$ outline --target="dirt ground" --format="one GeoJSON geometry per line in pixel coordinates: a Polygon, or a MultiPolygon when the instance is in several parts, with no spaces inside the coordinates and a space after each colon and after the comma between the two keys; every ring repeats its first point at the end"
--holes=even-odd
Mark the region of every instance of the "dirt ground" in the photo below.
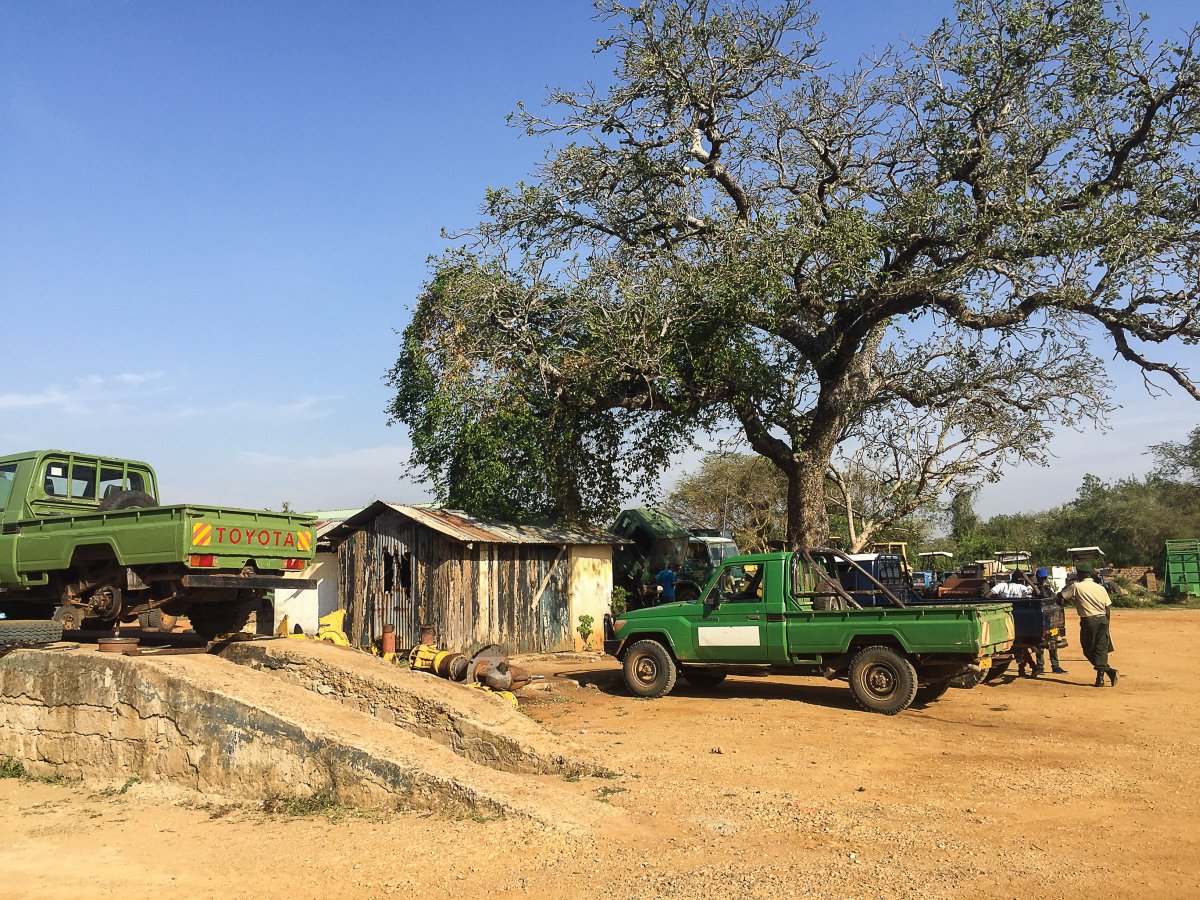
{"type": "Polygon", "coordinates": [[[1067,674],[950,691],[940,702],[890,718],[857,711],[844,683],[807,678],[734,679],[707,695],[683,686],[661,701],[640,701],[621,692],[616,662],[604,658],[539,660],[552,691],[525,692],[523,706],[536,720],[603,755],[622,776],[575,783],[583,802],[606,802],[620,810],[627,825],[610,833],[572,834],[524,822],[403,813],[294,815],[165,794],[141,783],[108,788],[0,779],[0,898],[146,897],[166,889],[186,897],[363,897],[392,894],[426,897],[851,897],[1200,896],[1200,669],[1190,648],[1200,644],[1200,610],[1116,611],[1112,624],[1120,686],[1098,691],[1077,647],[1077,622],[1068,614],[1072,646],[1062,652],[1067,674]]]}

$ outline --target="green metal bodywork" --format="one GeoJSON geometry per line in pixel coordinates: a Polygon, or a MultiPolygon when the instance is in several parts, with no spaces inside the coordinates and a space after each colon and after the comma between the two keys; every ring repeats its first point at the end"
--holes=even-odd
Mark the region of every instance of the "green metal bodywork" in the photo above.
{"type": "Polygon", "coordinates": [[[798,553],[772,553],[732,557],[715,573],[696,602],[677,602],[625,613],[614,622],[615,639],[605,648],[619,657],[635,640],[654,639],[664,644],[681,664],[752,666],[831,672],[844,671],[851,650],[874,643],[896,646],[914,660],[959,658],[965,663],[979,663],[1010,648],[1015,636],[1009,603],[959,606],[816,610],[813,600],[828,593],[823,580],[798,553]]]}
{"type": "Polygon", "coordinates": [[[0,457],[0,589],[9,597],[47,585],[54,576],[81,565],[103,561],[146,572],[169,566],[181,573],[237,573],[250,565],[263,574],[283,574],[285,560],[311,561],[314,554],[314,518],[304,515],[192,505],[156,506],[99,511],[107,492],[138,490],[158,501],[157,480],[151,467],[142,462],[48,449],[0,457]],[[194,557],[210,557],[202,567],[193,565],[194,557]]]}
{"type": "Polygon", "coordinates": [[[1200,596],[1200,541],[1192,539],[1184,540],[1166,540],[1165,549],[1165,580],[1164,589],[1167,596],[1185,595],[1200,596]]]}

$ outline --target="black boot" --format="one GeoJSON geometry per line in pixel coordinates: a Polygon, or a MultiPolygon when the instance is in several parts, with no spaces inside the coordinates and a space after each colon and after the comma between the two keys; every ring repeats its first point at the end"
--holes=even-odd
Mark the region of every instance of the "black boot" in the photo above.
{"type": "Polygon", "coordinates": [[[1114,668],[1108,667],[1107,673],[1111,686],[1116,686],[1120,672],[1114,668]]]}
{"type": "Polygon", "coordinates": [[[1096,679],[1094,685],[1094,687],[1100,688],[1105,686],[1105,670],[1097,670],[1096,675],[1096,679]]]}

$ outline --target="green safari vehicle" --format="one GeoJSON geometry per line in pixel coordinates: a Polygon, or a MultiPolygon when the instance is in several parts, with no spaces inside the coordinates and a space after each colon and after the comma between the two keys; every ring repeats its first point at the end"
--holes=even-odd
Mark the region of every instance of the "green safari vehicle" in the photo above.
{"type": "Polygon", "coordinates": [[[606,620],[605,651],[622,661],[625,682],[632,694],[652,699],[670,693],[680,675],[696,688],[713,689],[730,674],[820,675],[830,679],[846,678],[857,703],[866,710],[893,716],[916,702],[928,703],[943,695],[957,675],[986,673],[993,656],[1009,650],[1015,635],[1009,603],[909,608],[839,550],[820,549],[729,557],[713,575],[700,596],[691,602],[675,602],[628,612],[606,620]],[[893,607],[860,608],[835,575],[839,563],[852,565],[893,601],[893,607]]]}
{"type": "Polygon", "coordinates": [[[311,516],[188,504],[160,506],[154,469],[141,461],[48,449],[0,457],[0,614],[0,640],[11,625],[25,638],[39,619],[71,631],[88,625],[108,629],[123,619],[138,616],[154,626],[186,613],[196,633],[209,639],[241,629],[268,589],[313,586],[303,572],[314,558],[314,520],[311,516]]]}

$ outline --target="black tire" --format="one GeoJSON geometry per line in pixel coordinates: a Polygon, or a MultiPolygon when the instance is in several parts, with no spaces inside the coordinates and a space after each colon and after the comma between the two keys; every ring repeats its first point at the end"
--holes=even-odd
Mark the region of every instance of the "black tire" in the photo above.
{"type": "Polygon", "coordinates": [[[160,607],[138,614],[138,624],[142,629],[152,628],[164,633],[172,633],[179,617],[164,613],[160,607]]]}
{"type": "Polygon", "coordinates": [[[726,679],[727,673],[718,669],[684,667],[682,674],[688,684],[698,689],[705,690],[715,689],[726,679]]]}
{"type": "Polygon", "coordinates": [[[911,662],[896,650],[885,646],[872,646],[860,650],[854,657],[849,668],[849,680],[851,691],[857,703],[865,710],[893,716],[908,707],[914,702],[918,685],[917,674],[911,662]]]}
{"type": "Polygon", "coordinates": [[[950,679],[950,686],[961,689],[971,689],[983,682],[985,676],[973,671],[970,671],[950,679]]]}
{"type": "Polygon", "coordinates": [[[1005,660],[992,666],[983,677],[984,681],[990,683],[1002,677],[1011,665],[1012,660],[1005,660]]]}
{"type": "Polygon", "coordinates": [[[656,640],[641,640],[633,644],[626,652],[623,663],[624,678],[628,688],[635,696],[652,699],[660,697],[670,692],[675,685],[678,673],[678,667],[668,650],[656,640]]]}
{"type": "Polygon", "coordinates": [[[128,490],[114,493],[104,498],[99,505],[99,511],[107,511],[136,508],[149,508],[158,506],[158,501],[152,496],[142,491],[128,490]]]}
{"type": "Polygon", "coordinates": [[[248,622],[251,615],[257,605],[256,601],[227,601],[196,604],[189,606],[186,613],[196,634],[205,639],[211,641],[226,635],[240,632],[248,622]]]}
{"type": "Polygon", "coordinates": [[[59,622],[52,620],[6,620],[0,620],[0,644],[23,643],[48,643],[62,640],[63,628],[59,622]]]}
{"type": "Polygon", "coordinates": [[[942,697],[950,689],[950,679],[941,679],[918,688],[914,702],[923,705],[934,702],[942,697]]]}

